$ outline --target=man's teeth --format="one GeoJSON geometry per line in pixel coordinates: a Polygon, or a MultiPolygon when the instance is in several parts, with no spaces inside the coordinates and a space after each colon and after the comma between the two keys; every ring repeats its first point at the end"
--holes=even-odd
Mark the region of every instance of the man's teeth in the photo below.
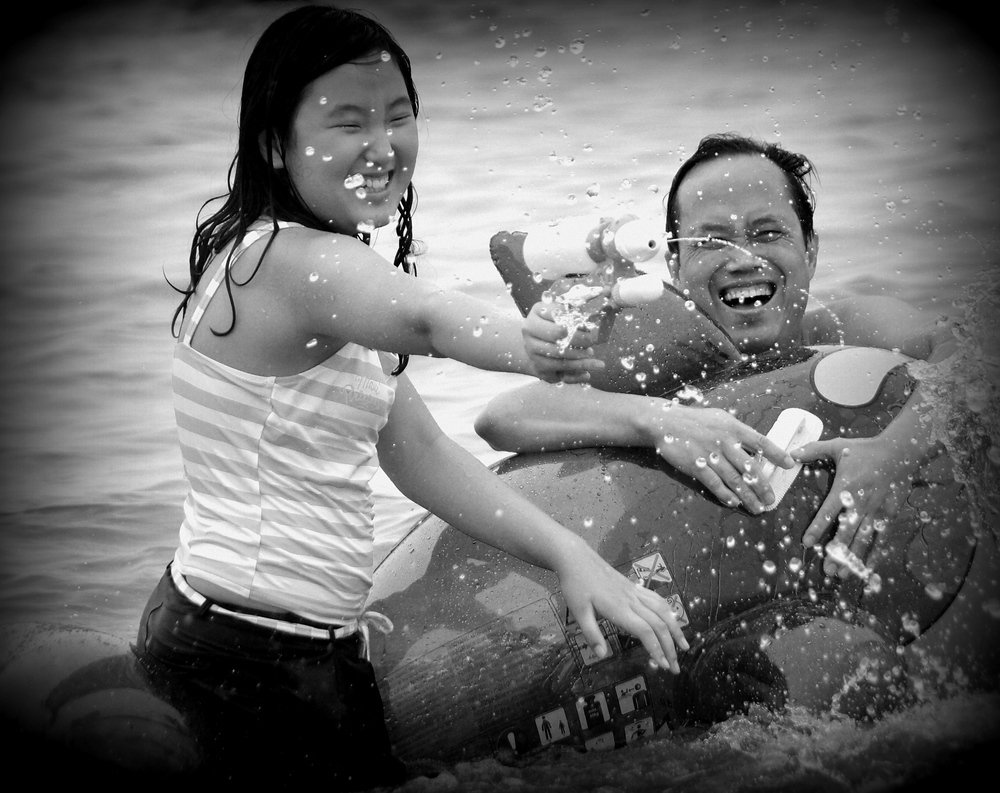
{"type": "Polygon", "coordinates": [[[766,302],[773,296],[774,290],[773,284],[756,284],[754,285],[734,287],[722,291],[721,298],[729,306],[745,306],[751,303],[755,305],[761,305],[766,302]]]}

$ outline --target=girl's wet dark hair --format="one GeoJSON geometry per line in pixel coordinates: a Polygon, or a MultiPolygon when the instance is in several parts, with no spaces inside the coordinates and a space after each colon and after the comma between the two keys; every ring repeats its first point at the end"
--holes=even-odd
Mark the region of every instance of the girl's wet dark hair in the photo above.
{"type": "MultiPolygon", "coordinates": [[[[193,293],[210,260],[233,242],[243,238],[252,223],[265,216],[275,224],[268,248],[279,232],[277,221],[292,221],[311,228],[326,230],[327,226],[311,212],[299,198],[284,169],[274,168],[274,149],[283,156],[292,121],[304,89],[315,79],[342,64],[369,61],[386,51],[401,72],[415,117],[420,107],[408,57],[385,26],[361,12],[311,4],[291,11],[271,23],[258,40],[245,67],[240,107],[238,145],[228,173],[228,193],[206,201],[200,210],[189,256],[190,283],[186,289],[175,288],[184,296],[173,315],[172,330],[176,337],[193,293]],[[202,220],[202,212],[219,199],[224,203],[210,215],[202,220]]],[[[416,193],[411,183],[399,204],[396,231],[399,241],[393,264],[416,275],[410,254],[416,193]]],[[[225,283],[232,311],[232,321],[226,330],[211,329],[217,336],[231,333],[236,321],[230,260],[226,259],[225,283]]],[[[404,369],[408,356],[401,356],[395,374],[404,369]]],[[[359,239],[370,242],[368,234],[358,233],[359,239]]]]}
{"type": "MultiPolygon", "coordinates": [[[[793,206],[800,223],[804,238],[808,244],[814,233],[815,195],[808,181],[809,177],[816,175],[815,167],[806,156],[786,150],[777,144],[769,143],[734,133],[720,133],[707,136],[701,140],[696,150],[679,168],[673,179],[668,196],[666,214],[666,229],[671,238],[680,236],[680,209],[678,199],[679,188],[686,175],[695,167],[706,160],[725,155],[759,155],[771,161],[784,172],[792,196],[793,206]]],[[[669,242],[669,248],[672,254],[677,254],[679,246],[677,242],[669,242]]]]}

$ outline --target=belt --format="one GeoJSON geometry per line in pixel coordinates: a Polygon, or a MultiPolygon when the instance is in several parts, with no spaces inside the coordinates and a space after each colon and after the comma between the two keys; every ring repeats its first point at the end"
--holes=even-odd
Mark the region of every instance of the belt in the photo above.
{"type": "Polygon", "coordinates": [[[394,626],[389,618],[377,611],[366,611],[358,618],[350,620],[339,626],[322,627],[305,623],[281,619],[276,617],[230,609],[210,600],[191,587],[175,565],[170,564],[170,572],[172,581],[182,595],[197,606],[202,607],[206,606],[209,611],[237,619],[263,628],[301,637],[323,640],[342,639],[357,633],[361,634],[362,640],[361,655],[369,660],[369,644],[370,628],[374,628],[384,634],[390,633],[394,626]]]}

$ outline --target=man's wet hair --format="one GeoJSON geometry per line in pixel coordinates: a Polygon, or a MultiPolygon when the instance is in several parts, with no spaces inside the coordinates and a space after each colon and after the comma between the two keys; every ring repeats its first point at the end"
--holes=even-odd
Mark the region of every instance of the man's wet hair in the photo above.
{"type": "MultiPolygon", "coordinates": [[[[678,201],[678,190],[686,175],[699,164],[716,157],[738,155],[759,155],[773,162],[785,175],[792,198],[793,207],[799,220],[804,239],[808,242],[812,239],[814,232],[815,195],[809,183],[810,177],[815,176],[816,170],[812,162],[804,155],[789,151],[778,145],[735,133],[718,133],[704,137],[693,154],[680,166],[673,179],[667,199],[667,231],[671,237],[680,237],[680,209],[678,201]]],[[[678,253],[678,243],[669,242],[670,253],[678,253]]]]}

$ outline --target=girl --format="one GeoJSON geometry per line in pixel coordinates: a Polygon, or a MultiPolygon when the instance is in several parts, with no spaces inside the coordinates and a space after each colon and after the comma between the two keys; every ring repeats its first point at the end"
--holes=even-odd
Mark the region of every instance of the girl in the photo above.
{"type": "Polygon", "coordinates": [[[281,784],[319,778],[339,789],[398,783],[404,778],[401,764],[392,758],[365,639],[369,625],[390,629],[384,616],[364,613],[373,567],[371,475],[380,464],[402,493],[465,532],[558,573],[566,601],[598,655],[607,653],[597,614],[640,639],[658,666],[678,672],[675,644],[688,647],[669,607],[660,597],[627,581],[582,540],[503,484],[485,467],[441,432],[404,373],[409,354],[449,356],[478,367],[579,383],[595,364],[584,349],[557,354],[554,343],[563,332],[537,306],[523,327],[478,301],[418,280],[410,272],[412,176],[417,154],[417,100],[407,56],[383,27],[359,13],[309,5],[287,13],[266,29],[248,60],[242,93],[238,150],[230,170],[230,189],[220,208],[197,226],[191,250],[191,282],[174,317],[177,339],[173,377],[179,436],[188,488],[177,551],[142,614],[135,650],[154,682],[189,715],[213,778],[281,784]],[[368,246],[370,230],[388,224],[397,213],[398,250],[392,267],[368,246]],[[473,332],[482,316],[487,333],[473,332]]]}

